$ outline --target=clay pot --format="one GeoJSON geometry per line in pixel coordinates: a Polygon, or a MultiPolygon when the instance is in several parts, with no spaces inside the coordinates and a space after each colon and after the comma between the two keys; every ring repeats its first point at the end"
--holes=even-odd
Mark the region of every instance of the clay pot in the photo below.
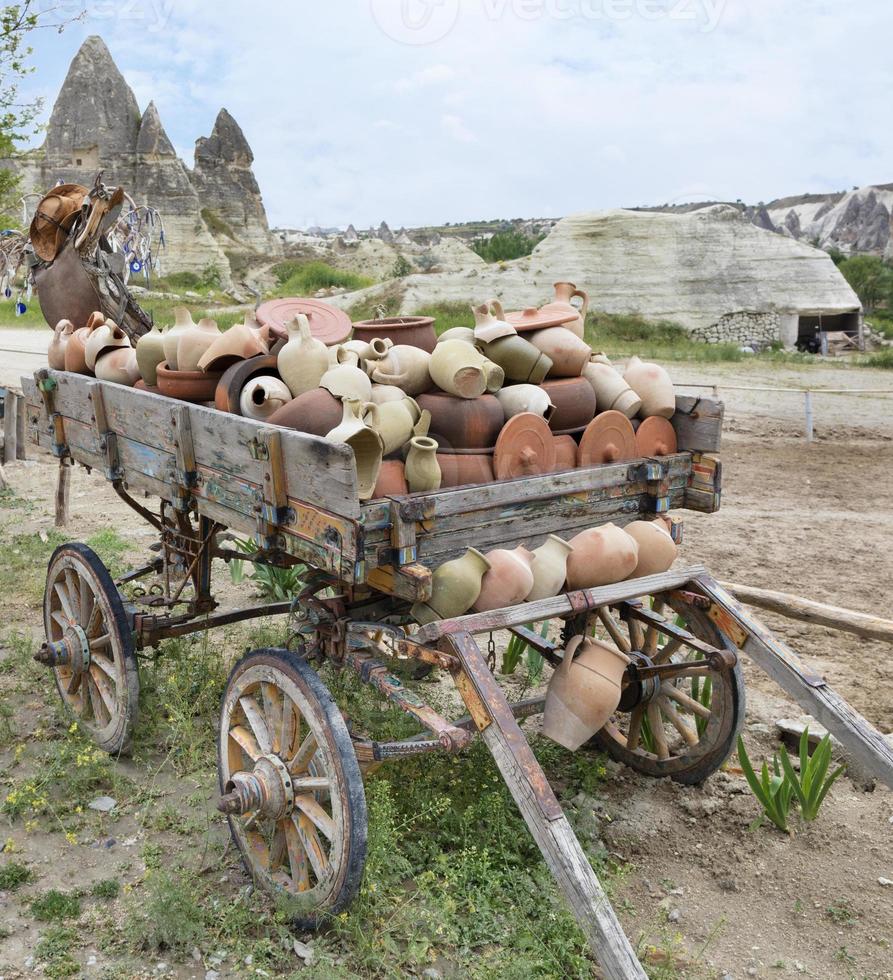
{"type": "Polygon", "coordinates": [[[347,364],[342,364],[337,367],[328,369],[322,376],[319,382],[319,386],[327,390],[337,398],[355,399],[364,402],[371,402],[372,384],[368,376],[360,368],[347,364]]]}
{"type": "Polygon", "coordinates": [[[627,657],[615,648],[590,638],[575,636],[567,646],[562,661],[551,677],[544,706],[543,734],[569,750],[575,751],[595,735],[608,721],[620,703],[623,678],[629,662],[627,657]]]}
{"type": "Polygon", "coordinates": [[[401,388],[389,385],[373,384],[371,400],[374,404],[383,405],[389,402],[402,402],[407,395],[401,388]]]}
{"type": "Polygon", "coordinates": [[[576,461],[578,446],[573,437],[569,435],[563,435],[561,436],[554,436],[555,454],[555,468],[553,472],[565,471],[576,468],[576,461]]]}
{"type": "Polygon", "coordinates": [[[178,370],[177,354],[180,336],[187,330],[195,327],[190,311],[185,307],[180,306],[173,309],[175,319],[173,324],[164,334],[163,344],[165,360],[170,370],[178,370]]]}
{"type": "Polygon", "coordinates": [[[411,613],[418,623],[424,624],[443,619],[449,619],[463,615],[470,610],[480,595],[482,579],[491,567],[489,560],[476,549],[470,548],[460,558],[444,563],[432,575],[432,593],[427,603],[414,603],[411,613]]]}
{"type": "Polygon", "coordinates": [[[156,386],[157,382],[156,374],[157,366],[165,360],[164,349],[164,336],[158,328],[154,327],[138,339],[136,346],[136,356],[142,379],[146,382],[147,386],[152,387],[156,386]]]}
{"type": "Polygon", "coordinates": [[[643,401],[638,414],[643,418],[655,416],[670,419],[675,413],[676,407],[675,392],[671,378],[664,368],[656,364],[641,361],[638,357],[634,357],[629,361],[623,378],[643,401]]]}
{"type": "Polygon", "coordinates": [[[65,370],[65,349],[71,336],[75,329],[73,323],[67,319],[60,319],[56,325],[53,337],[48,349],[48,364],[51,369],[58,370],[65,370]]]}
{"type": "Polygon", "coordinates": [[[411,441],[405,464],[405,472],[406,480],[411,492],[424,492],[440,489],[442,482],[442,475],[438,461],[437,452],[438,445],[435,440],[424,436],[414,436],[411,441]]]}
{"type": "Polygon", "coordinates": [[[431,430],[443,450],[471,450],[492,449],[506,421],[505,413],[497,397],[486,394],[474,399],[465,399],[439,392],[420,395],[417,400],[419,407],[431,413],[431,430]]]}
{"type": "Polygon", "coordinates": [[[343,404],[342,422],[326,434],[327,441],[347,445],[353,450],[357,474],[358,495],[361,501],[372,497],[382,463],[382,444],[380,436],[366,421],[363,416],[364,405],[359,400],[344,398],[343,404]]]}
{"type": "Polygon", "coordinates": [[[423,316],[406,316],[362,321],[353,324],[353,340],[369,342],[375,338],[388,339],[394,344],[416,347],[429,353],[433,351],[436,344],[436,337],[434,328],[435,318],[423,316]]]}
{"type": "Polygon", "coordinates": [[[327,390],[320,388],[314,388],[292,400],[274,413],[268,420],[270,424],[278,425],[322,437],[337,426],[343,418],[343,406],[340,400],[336,398],[327,390]]]}
{"type": "Polygon", "coordinates": [[[258,356],[266,355],[269,351],[270,334],[268,328],[263,326],[250,314],[246,314],[244,322],[233,326],[216,338],[203,355],[198,363],[199,369],[209,371],[226,371],[234,364],[258,356]]]}
{"type": "Polygon", "coordinates": [[[549,423],[553,433],[567,434],[579,431],[585,428],[595,415],[596,409],[596,399],[594,391],[588,381],[582,377],[545,381],[542,386],[555,408],[549,423]]]}
{"type": "Polygon", "coordinates": [[[419,420],[421,412],[417,403],[409,397],[405,397],[400,401],[390,401],[380,405],[376,405],[375,422],[374,426],[382,439],[385,457],[398,451],[412,438],[414,427],[419,420]]]}
{"type": "Polygon", "coordinates": [[[555,407],[551,402],[547,393],[537,384],[516,384],[501,389],[495,396],[498,400],[504,411],[507,420],[516,415],[527,412],[542,416],[548,421],[554,412],[555,407]]]}
{"type": "MultiPolygon", "coordinates": [[[[183,331],[179,338],[177,346],[177,369],[185,371],[195,371],[212,366],[211,361],[204,361],[204,356],[216,341],[229,334],[221,335],[217,322],[210,318],[202,318],[197,325],[183,331]]],[[[217,369],[221,371],[228,365],[222,364],[217,369]]]]}
{"type": "Polygon", "coordinates": [[[562,591],[566,579],[568,558],[573,549],[569,543],[555,535],[549,535],[545,543],[532,552],[533,556],[531,563],[534,581],[533,588],[527,597],[527,602],[554,597],[562,591]]]}
{"type": "Polygon", "coordinates": [[[668,571],[677,557],[677,547],[670,534],[660,521],[638,521],[627,525],[624,529],[638,544],[638,563],[628,578],[639,578],[668,571]]]}
{"type": "Polygon", "coordinates": [[[475,333],[472,328],[462,327],[454,327],[443,332],[438,338],[437,344],[451,340],[459,340],[474,345],[475,343],[475,333]]]}
{"type": "Polygon", "coordinates": [[[566,282],[554,283],[555,299],[541,308],[541,313],[550,313],[575,314],[575,318],[563,324],[565,328],[570,330],[582,339],[585,331],[585,319],[589,309],[589,297],[586,292],[578,289],[574,283],[566,282]],[[578,308],[572,304],[571,300],[576,297],[582,299],[582,305],[578,308]]]}
{"type": "Polygon", "coordinates": [[[552,365],[548,376],[553,378],[568,377],[579,377],[587,363],[589,363],[592,351],[590,347],[574,333],[564,327],[554,327],[534,332],[528,338],[531,343],[551,359],[552,365]]]}
{"type": "Polygon", "coordinates": [[[506,379],[515,382],[528,382],[534,385],[539,385],[553,369],[553,363],[550,357],[543,353],[534,345],[522,337],[516,334],[509,336],[504,336],[491,342],[478,342],[484,355],[503,369],[506,379]]]}
{"type": "Polygon", "coordinates": [[[501,304],[496,300],[491,300],[484,304],[472,308],[476,323],[473,333],[475,342],[483,344],[488,344],[502,338],[512,337],[517,335],[515,328],[511,325],[504,321],[501,304]]]}
{"type": "Polygon", "coordinates": [[[133,387],[140,378],[140,374],[136,352],[132,347],[125,347],[105,352],[97,359],[94,370],[95,376],[100,380],[111,382],[129,387],[133,387]]]}
{"type": "Polygon", "coordinates": [[[596,396],[599,411],[620,411],[629,418],[633,418],[641,407],[641,400],[624,379],[613,367],[600,360],[593,359],[583,368],[583,375],[591,386],[596,396]]]}
{"type": "Polygon", "coordinates": [[[85,356],[87,367],[95,373],[96,362],[102,354],[115,349],[130,348],[130,341],[124,331],[113,322],[109,320],[104,324],[97,327],[90,333],[86,343],[85,356]]]}
{"type": "Polygon", "coordinates": [[[491,566],[484,576],[481,586],[480,594],[473,607],[476,611],[480,612],[517,605],[525,600],[535,584],[531,564],[534,554],[522,546],[513,550],[499,549],[489,552],[486,556],[491,566]]]}
{"type": "Polygon", "coordinates": [[[244,417],[262,421],[266,421],[277,411],[292,400],[291,392],[286,384],[278,379],[265,376],[258,376],[249,381],[242,390],[240,397],[240,414],[244,417]]]}
{"type": "Polygon", "coordinates": [[[569,590],[587,589],[623,581],[635,570],[638,560],[638,544],[630,535],[612,523],[608,523],[599,527],[587,529],[570,540],[573,551],[569,557],[567,571],[567,584],[569,590]]]}
{"type": "Polygon", "coordinates": [[[87,326],[75,330],[70,336],[65,346],[64,353],[64,367],[65,371],[87,375],[93,375],[93,371],[86,364],[86,344],[91,332],[87,326]]]}
{"type": "Polygon", "coordinates": [[[442,474],[442,488],[450,487],[486,484],[494,481],[493,457],[489,455],[438,453],[437,458],[442,474]]]}
{"type": "Polygon", "coordinates": [[[149,386],[143,379],[139,379],[134,385],[134,389],[152,394],[159,395],[163,394],[157,386],[149,386]]]}
{"type": "Polygon", "coordinates": [[[555,464],[555,448],[552,434],[544,417],[531,413],[522,413],[509,420],[499,435],[494,449],[493,466],[497,480],[505,480],[552,472],[555,464]]]}
{"type": "Polygon", "coordinates": [[[198,371],[194,372],[176,371],[170,369],[166,362],[162,362],[156,368],[157,380],[157,386],[161,393],[169,397],[196,403],[209,402],[214,400],[218,382],[222,376],[222,372],[206,372],[198,371]]]}
{"type": "Polygon", "coordinates": [[[415,396],[431,389],[431,377],[429,373],[431,355],[427,350],[413,346],[400,344],[390,348],[385,355],[376,361],[371,376],[373,381],[379,384],[387,384],[401,388],[408,395],[415,396]]]}
{"type": "Polygon", "coordinates": [[[399,496],[409,494],[409,489],[405,478],[404,463],[400,460],[383,460],[372,498],[379,499],[392,495],[399,496]]]}
{"type": "Polygon", "coordinates": [[[622,412],[609,411],[598,414],[587,427],[580,441],[577,453],[577,466],[582,468],[634,459],[637,457],[636,435],[632,423],[622,412]]]}
{"type": "Polygon", "coordinates": [[[461,341],[447,341],[437,345],[431,357],[429,368],[431,377],[436,385],[443,391],[461,398],[470,399],[476,398],[488,391],[495,392],[501,387],[505,377],[503,369],[485,357],[475,348],[461,341]]]}
{"type": "Polygon", "coordinates": [[[662,417],[652,416],[641,422],[636,431],[636,451],[638,456],[643,457],[663,456],[675,453],[678,447],[677,435],[670,421],[662,417]]]}
{"type": "Polygon", "coordinates": [[[243,361],[237,361],[225,370],[217,386],[215,394],[215,406],[218,410],[238,415],[241,414],[240,399],[243,390],[251,379],[262,376],[278,379],[276,355],[269,355],[258,355],[243,361]]]}
{"type": "MultiPolygon", "coordinates": [[[[295,398],[318,386],[324,375],[330,370],[329,359],[329,351],[325,344],[313,337],[308,318],[303,314],[298,314],[288,325],[289,341],[278,354],[278,365],[281,378],[288,386],[295,398]]],[[[339,390],[331,392],[336,398],[351,394],[350,390],[343,387],[339,390]]],[[[368,398],[371,393],[371,384],[370,391],[357,393],[355,397],[368,398]]]]}

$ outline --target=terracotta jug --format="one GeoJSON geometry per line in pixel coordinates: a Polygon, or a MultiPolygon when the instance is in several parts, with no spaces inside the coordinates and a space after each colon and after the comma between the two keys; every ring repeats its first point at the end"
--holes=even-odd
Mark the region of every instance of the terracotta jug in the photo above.
{"type": "Polygon", "coordinates": [[[371,402],[372,384],[367,374],[361,369],[351,364],[341,364],[334,368],[329,368],[320,378],[318,385],[328,391],[337,398],[356,399],[362,402],[371,402]]]}
{"type": "Polygon", "coordinates": [[[266,355],[269,351],[270,332],[268,328],[263,326],[249,313],[242,324],[236,324],[215,338],[205,351],[198,362],[198,368],[208,372],[225,371],[237,362],[253,357],[266,355]]]}
{"type": "Polygon", "coordinates": [[[157,327],[153,327],[150,331],[139,338],[136,347],[136,354],[141,376],[147,385],[153,387],[157,386],[157,365],[165,361],[164,346],[164,335],[157,327]]]}
{"type": "Polygon", "coordinates": [[[516,415],[528,412],[542,416],[548,421],[554,412],[555,408],[550,399],[547,392],[536,384],[516,384],[501,389],[495,396],[499,401],[504,411],[506,420],[516,415]]]}
{"type": "Polygon", "coordinates": [[[343,417],[343,406],[341,401],[322,388],[314,388],[293,399],[269,417],[269,424],[279,425],[299,431],[322,437],[337,426],[343,417]]]}
{"type": "Polygon", "coordinates": [[[409,490],[405,476],[404,463],[400,460],[384,460],[382,464],[373,494],[373,499],[379,499],[387,496],[408,494],[409,490]]]}
{"type": "Polygon", "coordinates": [[[135,350],[130,347],[123,347],[105,352],[97,359],[94,370],[95,375],[98,379],[126,386],[133,387],[140,378],[140,374],[135,350]]]}
{"type": "Polygon", "coordinates": [[[250,380],[242,390],[239,402],[240,413],[243,417],[266,421],[277,411],[292,400],[291,392],[286,384],[280,380],[269,376],[261,375],[250,380]]]}
{"type": "MultiPolygon", "coordinates": [[[[288,325],[288,341],[279,353],[277,363],[282,380],[287,384],[294,398],[318,386],[322,378],[329,370],[329,351],[325,344],[313,337],[307,315],[297,314],[288,325]]],[[[336,392],[331,392],[336,398],[341,396],[336,392]]]]}
{"type": "Polygon", "coordinates": [[[383,405],[389,402],[402,402],[407,395],[401,388],[395,386],[379,384],[372,384],[372,392],[371,401],[376,404],[383,405]]]}
{"type": "Polygon", "coordinates": [[[635,570],[638,560],[638,544],[630,535],[612,523],[582,531],[569,541],[573,549],[568,559],[567,572],[567,585],[569,590],[587,589],[623,581],[635,570]]]}
{"type": "Polygon", "coordinates": [[[480,594],[482,578],[492,568],[488,559],[476,549],[470,548],[460,558],[444,563],[432,575],[432,595],[426,603],[419,602],[413,605],[411,612],[414,619],[423,625],[441,619],[448,619],[463,615],[471,609],[480,594]]]}
{"type": "Polygon", "coordinates": [[[405,476],[411,493],[430,491],[440,489],[442,482],[442,476],[437,457],[437,451],[438,445],[436,441],[426,436],[413,436],[405,463],[405,476]]]}
{"type": "Polygon", "coordinates": [[[573,549],[569,543],[555,535],[549,535],[545,543],[532,552],[533,556],[531,564],[534,580],[533,588],[527,597],[527,602],[556,596],[562,591],[567,575],[567,566],[568,558],[573,549]]]}
{"type": "Polygon", "coordinates": [[[130,347],[130,341],[126,334],[113,321],[107,320],[105,324],[97,327],[91,332],[87,340],[85,353],[86,365],[90,370],[95,372],[96,361],[104,353],[114,349],[130,347]]]}
{"type": "MultiPolygon", "coordinates": [[[[200,363],[208,349],[222,336],[216,321],[205,316],[195,326],[185,329],[179,337],[177,345],[177,370],[192,372],[200,370],[200,363]]],[[[217,370],[223,370],[224,365],[217,370]]]]}
{"type": "Polygon", "coordinates": [[[489,552],[486,556],[491,566],[483,578],[480,595],[474,604],[474,609],[480,612],[517,605],[525,600],[535,585],[531,564],[534,554],[522,546],[513,550],[499,549],[489,552]]]}
{"type": "Polygon", "coordinates": [[[633,418],[638,412],[642,404],[641,398],[637,395],[621,375],[611,366],[599,360],[593,359],[583,368],[583,375],[592,387],[596,397],[598,412],[613,410],[621,412],[629,418],[633,418]]]}
{"type": "Polygon", "coordinates": [[[431,386],[431,378],[429,372],[431,354],[419,347],[403,344],[392,346],[375,364],[371,376],[373,381],[379,384],[388,384],[401,388],[407,395],[415,396],[429,390],[431,386]]]}
{"type": "Polygon", "coordinates": [[[643,418],[655,416],[670,419],[676,412],[675,392],[671,378],[665,369],[656,364],[645,362],[634,356],[629,362],[623,378],[643,401],[638,414],[643,418]]]}
{"type": "Polygon", "coordinates": [[[556,313],[567,312],[573,312],[577,314],[576,319],[564,323],[563,327],[570,330],[582,339],[585,332],[585,319],[588,312],[590,303],[588,294],[584,291],[577,288],[575,284],[570,282],[558,282],[554,284],[555,294],[554,300],[542,308],[542,312],[556,313]],[[582,299],[582,305],[578,308],[570,301],[574,298],[582,299]]]}
{"type": "Polygon", "coordinates": [[[405,397],[400,401],[392,401],[376,406],[376,420],[374,426],[381,436],[384,448],[384,455],[387,456],[399,450],[412,438],[414,427],[420,419],[421,410],[413,398],[405,397]]]}
{"type": "Polygon", "coordinates": [[[591,348],[573,332],[562,326],[548,328],[531,333],[528,338],[530,342],[550,358],[553,363],[548,376],[556,378],[569,377],[579,377],[591,356],[591,348]]]}
{"type": "Polygon", "coordinates": [[[472,328],[464,327],[454,327],[443,332],[438,338],[437,344],[452,340],[457,340],[475,345],[475,333],[472,328]]]}
{"type": "Polygon", "coordinates": [[[356,399],[343,399],[343,414],[341,424],[326,434],[326,438],[329,442],[346,444],[353,450],[356,464],[359,500],[366,500],[372,497],[382,463],[382,444],[380,436],[363,418],[364,404],[356,399]]]}
{"type": "Polygon", "coordinates": [[[490,342],[479,341],[479,347],[484,355],[503,369],[506,378],[510,381],[539,385],[553,368],[552,359],[523,337],[515,335],[502,337],[490,342]]]}
{"type": "Polygon", "coordinates": [[[638,560],[635,570],[627,577],[638,578],[668,571],[677,557],[677,547],[665,525],[660,521],[637,521],[625,526],[624,530],[638,543],[638,560]]]}
{"type": "Polygon", "coordinates": [[[543,734],[571,751],[575,751],[595,735],[608,722],[620,703],[623,677],[629,662],[627,657],[615,648],[591,638],[576,635],[566,647],[562,661],[551,677],[544,706],[543,734]]]}
{"type": "Polygon", "coordinates": [[[472,311],[475,318],[476,325],[473,332],[474,340],[478,343],[491,343],[501,338],[505,338],[518,335],[516,329],[504,320],[504,314],[501,304],[496,300],[492,300],[477,307],[472,307],[472,311]]]}
{"type": "Polygon", "coordinates": [[[487,392],[494,392],[500,389],[505,377],[503,370],[470,345],[460,341],[453,340],[439,343],[431,356],[430,369],[431,377],[440,390],[461,398],[474,399],[487,392]]]}
{"type": "Polygon", "coordinates": [[[86,364],[86,344],[91,332],[90,328],[84,327],[75,330],[70,336],[64,350],[64,369],[69,372],[87,375],[92,375],[92,371],[86,364]]]}
{"type": "Polygon", "coordinates": [[[60,319],[55,327],[53,338],[48,349],[48,363],[50,368],[56,370],[65,370],[65,349],[71,336],[75,329],[73,323],[66,319],[60,319]]]}
{"type": "Polygon", "coordinates": [[[188,308],[180,306],[174,308],[174,325],[164,333],[164,348],[165,360],[169,369],[173,371],[178,370],[177,353],[180,336],[187,330],[196,327],[188,308]]]}

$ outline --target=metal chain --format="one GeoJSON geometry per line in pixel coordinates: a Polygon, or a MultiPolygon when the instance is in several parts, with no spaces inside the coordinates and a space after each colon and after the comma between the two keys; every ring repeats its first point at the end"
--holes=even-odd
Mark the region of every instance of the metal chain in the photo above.
{"type": "Polygon", "coordinates": [[[487,650],[487,660],[488,666],[492,673],[496,671],[496,645],[492,631],[490,631],[487,650]]]}

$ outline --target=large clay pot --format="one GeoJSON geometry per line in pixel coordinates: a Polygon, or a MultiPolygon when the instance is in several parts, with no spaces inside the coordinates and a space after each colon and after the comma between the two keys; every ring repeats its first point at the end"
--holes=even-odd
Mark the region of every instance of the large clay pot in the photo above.
{"type": "Polygon", "coordinates": [[[238,415],[241,413],[240,402],[242,392],[249,381],[256,377],[263,376],[278,379],[277,356],[272,354],[267,355],[258,355],[243,361],[237,361],[224,371],[215,391],[215,406],[218,410],[238,415]]]}
{"type": "Polygon", "coordinates": [[[74,325],[69,319],[62,319],[55,325],[53,338],[48,349],[48,363],[50,368],[56,370],[65,370],[65,349],[71,336],[75,331],[74,325]]]}
{"type": "Polygon", "coordinates": [[[493,300],[479,306],[472,308],[476,324],[473,332],[475,341],[481,344],[489,344],[501,338],[516,336],[516,329],[511,325],[504,321],[502,308],[498,301],[493,300]]]}
{"type": "Polygon", "coordinates": [[[596,399],[594,391],[588,381],[583,378],[570,378],[545,381],[542,386],[555,408],[548,424],[554,433],[569,434],[580,431],[585,428],[596,414],[596,399]]]}
{"type": "Polygon", "coordinates": [[[575,283],[565,282],[554,283],[555,299],[540,309],[542,313],[575,313],[575,318],[563,324],[564,328],[569,329],[582,339],[585,332],[585,319],[589,309],[589,296],[585,291],[577,289],[575,283]],[[582,305],[578,308],[570,301],[574,298],[582,299],[582,305]]]}
{"type": "MultiPolygon", "coordinates": [[[[207,317],[201,319],[194,327],[188,328],[180,335],[177,346],[177,370],[190,371],[200,370],[206,351],[222,336],[216,321],[207,317]]],[[[224,364],[217,369],[223,371],[224,364]]]]}
{"type": "Polygon", "coordinates": [[[271,416],[286,404],[292,400],[291,392],[286,384],[277,378],[261,375],[247,382],[240,395],[240,414],[245,417],[261,421],[268,421],[271,416]]]}
{"type": "Polygon", "coordinates": [[[95,328],[90,334],[86,342],[85,357],[87,367],[95,373],[96,360],[104,353],[114,349],[127,348],[131,347],[129,339],[123,330],[112,321],[106,321],[106,323],[95,328]]]}
{"type": "Polygon", "coordinates": [[[372,384],[368,376],[363,370],[350,364],[341,364],[337,367],[328,369],[319,380],[319,387],[324,388],[337,398],[355,399],[364,402],[371,402],[372,384]]]}
{"type": "Polygon", "coordinates": [[[576,461],[578,449],[578,445],[572,436],[568,435],[554,436],[555,454],[555,468],[553,472],[565,471],[576,468],[576,461]]]}
{"type": "Polygon", "coordinates": [[[323,437],[338,425],[343,418],[343,406],[340,400],[336,398],[328,391],[322,388],[315,388],[302,394],[285,405],[273,414],[268,421],[272,424],[323,437]]]}
{"type": "Polygon", "coordinates": [[[65,371],[86,375],[93,375],[93,371],[86,364],[86,344],[91,332],[90,327],[82,327],[75,330],[70,336],[64,350],[64,367],[65,371]]]}
{"type": "Polygon", "coordinates": [[[402,402],[407,395],[401,388],[392,385],[372,384],[372,390],[371,401],[376,404],[383,405],[389,402],[402,402]]]}
{"type": "Polygon", "coordinates": [[[474,604],[474,609],[480,612],[517,605],[525,600],[535,585],[531,563],[534,554],[522,546],[513,550],[499,549],[489,552],[486,556],[491,565],[482,582],[480,595],[474,604]]]}
{"type": "Polygon", "coordinates": [[[405,474],[408,485],[412,493],[430,491],[440,489],[442,482],[442,475],[438,461],[437,452],[438,445],[435,440],[424,436],[414,436],[411,441],[405,464],[405,474]]]}
{"type": "Polygon", "coordinates": [[[410,613],[417,622],[425,624],[442,619],[450,619],[464,614],[470,610],[480,594],[482,578],[491,568],[489,560],[476,549],[470,548],[460,558],[444,563],[432,575],[432,594],[427,603],[415,603],[410,613]]]}
{"type": "Polygon", "coordinates": [[[405,397],[400,401],[391,401],[381,405],[376,405],[376,419],[374,426],[381,436],[384,448],[384,454],[387,456],[400,450],[413,436],[413,429],[419,420],[421,412],[417,403],[409,397],[405,397]]]}
{"type": "Polygon", "coordinates": [[[608,523],[599,527],[587,529],[570,540],[573,550],[568,560],[567,573],[568,590],[587,589],[623,581],[635,570],[638,560],[638,544],[630,535],[612,523],[608,523]]]}
{"type": "Polygon", "coordinates": [[[504,411],[506,419],[522,413],[532,413],[542,416],[548,421],[554,412],[555,407],[551,402],[547,393],[537,384],[516,384],[501,389],[495,396],[498,400],[504,411]]]}
{"type": "Polygon", "coordinates": [[[382,462],[382,443],[379,434],[367,424],[363,416],[364,406],[358,399],[343,399],[343,412],[341,424],[326,434],[326,439],[330,442],[348,445],[353,451],[356,465],[358,493],[360,500],[370,499],[373,495],[382,462]]]}
{"type": "Polygon", "coordinates": [[[106,381],[126,386],[133,387],[140,378],[140,373],[135,350],[129,346],[105,352],[97,359],[94,370],[95,375],[99,380],[106,381]]]}
{"type": "Polygon", "coordinates": [[[396,345],[406,345],[416,347],[431,353],[436,345],[436,337],[434,328],[435,318],[423,316],[406,316],[362,321],[353,324],[353,340],[369,342],[375,338],[388,339],[396,345]]]}
{"type": "Polygon", "coordinates": [[[157,378],[157,386],[161,394],[174,398],[195,403],[214,402],[217,385],[223,372],[216,372],[212,373],[199,371],[194,372],[176,371],[170,369],[165,361],[156,368],[157,378]]]}
{"type": "Polygon", "coordinates": [[[195,326],[189,309],[178,305],[173,311],[175,319],[173,324],[164,334],[164,339],[163,343],[165,358],[169,370],[178,370],[177,353],[180,336],[187,330],[195,326]]]}
{"type": "Polygon", "coordinates": [[[269,351],[270,333],[267,327],[263,326],[250,314],[246,314],[244,322],[233,326],[216,338],[207,349],[199,361],[198,366],[201,370],[212,371],[225,371],[234,364],[257,356],[266,355],[269,351]]]}
{"type": "Polygon", "coordinates": [[[573,549],[569,543],[555,535],[549,535],[544,544],[532,552],[533,556],[531,563],[534,581],[533,588],[527,597],[527,601],[535,601],[556,596],[562,591],[567,575],[567,566],[568,558],[573,549]]]}
{"type": "Polygon", "coordinates": [[[429,368],[434,383],[443,391],[458,397],[469,399],[476,398],[488,391],[492,393],[500,389],[504,380],[504,371],[470,345],[461,341],[455,340],[439,343],[431,357],[429,368]]]}
{"type": "Polygon", "coordinates": [[[505,423],[505,413],[497,397],[487,394],[475,399],[465,399],[439,392],[420,395],[417,400],[419,407],[430,412],[432,420],[430,430],[439,443],[442,450],[471,450],[492,449],[505,423]]]}
{"type": "Polygon", "coordinates": [[[487,484],[494,481],[493,457],[489,455],[455,454],[440,452],[437,456],[442,475],[442,488],[450,487],[487,484]]]}
{"type": "Polygon", "coordinates": [[[628,364],[623,378],[643,401],[638,414],[643,418],[655,416],[670,419],[675,413],[676,407],[675,392],[671,378],[665,369],[656,364],[641,361],[638,357],[632,357],[628,364]]]}
{"type": "Polygon", "coordinates": [[[620,703],[623,677],[629,663],[628,658],[617,649],[594,639],[576,636],[567,644],[562,661],[550,680],[544,708],[543,734],[571,751],[576,751],[604,727],[620,703]]]}
{"type": "Polygon", "coordinates": [[[583,368],[583,375],[591,386],[596,396],[598,409],[600,412],[612,410],[621,412],[629,418],[633,418],[641,407],[641,400],[624,379],[612,366],[594,358],[583,368]]]}
{"type": "Polygon", "coordinates": [[[380,499],[387,496],[401,496],[409,493],[408,485],[406,481],[403,460],[383,460],[373,495],[373,499],[380,499]]]}
{"type": "Polygon", "coordinates": [[[376,361],[371,376],[373,381],[379,384],[388,384],[398,387],[412,397],[431,389],[431,377],[429,373],[431,354],[426,350],[413,346],[400,344],[390,348],[385,355],[376,361]]]}
{"type": "Polygon", "coordinates": [[[534,385],[539,385],[553,369],[553,363],[550,357],[545,354],[523,337],[515,335],[501,337],[491,342],[479,342],[479,346],[484,355],[503,369],[506,379],[515,382],[528,382],[534,385]]]}
{"type": "Polygon", "coordinates": [[[677,547],[670,534],[660,521],[638,521],[627,525],[623,529],[638,543],[638,561],[634,571],[627,577],[631,578],[639,578],[668,571],[677,557],[677,547]]]}
{"type": "Polygon", "coordinates": [[[579,377],[592,354],[591,348],[573,332],[563,327],[553,327],[531,333],[528,338],[531,343],[551,359],[552,365],[548,376],[553,378],[570,377],[579,377]]]}
{"type": "Polygon", "coordinates": [[[157,383],[157,366],[165,360],[164,349],[164,335],[156,326],[138,339],[136,346],[136,356],[141,376],[148,387],[155,387],[157,383]]]}
{"type": "MultiPolygon", "coordinates": [[[[307,316],[299,313],[288,325],[289,341],[278,354],[278,364],[280,375],[291,391],[294,398],[318,386],[322,378],[330,369],[328,348],[320,341],[313,337],[307,316]]],[[[331,391],[335,397],[341,397],[347,392],[331,391]]],[[[355,396],[368,398],[371,393],[371,389],[366,395],[360,394],[355,396]]]]}

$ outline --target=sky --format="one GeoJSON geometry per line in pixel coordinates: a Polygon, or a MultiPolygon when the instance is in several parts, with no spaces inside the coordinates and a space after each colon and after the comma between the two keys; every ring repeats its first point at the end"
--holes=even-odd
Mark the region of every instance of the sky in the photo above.
{"type": "Polygon", "coordinates": [[[414,226],[496,218],[555,217],[581,211],[708,199],[757,202],[791,194],[844,190],[852,186],[893,181],[893,128],[890,124],[892,4],[887,0],[508,0],[214,0],[38,0],[86,17],[59,34],[48,29],[34,34],[33,73],[22,94],[45,97],[47,117],[72,57],[87,34],[102,35],[141,106],[154,99],[170,138],[190,167],[195,139],[209,133],[221,105],[239,121],[255,154],[255,170],[272,226],[414,226]]]}

